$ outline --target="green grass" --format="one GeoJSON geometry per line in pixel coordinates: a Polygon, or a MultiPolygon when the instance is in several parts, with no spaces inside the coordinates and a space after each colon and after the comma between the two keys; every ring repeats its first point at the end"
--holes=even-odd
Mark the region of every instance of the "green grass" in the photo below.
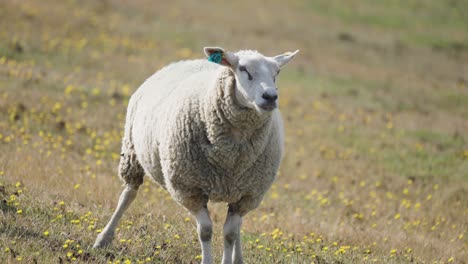
{"type": "Polygon", "coordinates": [[[445,47],[456,41],[467,43],[467,29],[468,21],[462,12],[468,7],[465,1],[440,2],[430,1],[348,1],[344,3],[341,1],[308,1],[303,3],[308,6],[312,12],[328,17],[333,17],[346,23],[396,32],[399,32],[405,41],[430,47],[445,47]],[[462,34],[453,34],[455,31],[462,34]],[[429,28],[432,30],[424,30],[429,28]]]}

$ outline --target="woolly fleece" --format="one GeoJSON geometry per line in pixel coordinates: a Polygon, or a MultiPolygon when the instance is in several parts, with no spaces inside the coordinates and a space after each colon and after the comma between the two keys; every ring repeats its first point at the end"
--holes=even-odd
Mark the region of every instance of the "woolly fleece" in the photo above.
{"type": "Polygon", "coordinates": [[[256,110],[239,106],[235,96],[236,82],[234,74],[229,68],[204,60],[193,60],[174,63],[157,72],[143,83],[131,98],[128,106],[120,169],[121,176],[127,184],[132,184],[138,187],[143,180],[143,171],[164,187],[176,201],[192,212],[197,212],[207,205],[208,200],[227,203],[242,216],[259,205],[265,193],[274,181],[282,157],[283,147],[283,126],[279,110],[260,113],[256,110]]]}

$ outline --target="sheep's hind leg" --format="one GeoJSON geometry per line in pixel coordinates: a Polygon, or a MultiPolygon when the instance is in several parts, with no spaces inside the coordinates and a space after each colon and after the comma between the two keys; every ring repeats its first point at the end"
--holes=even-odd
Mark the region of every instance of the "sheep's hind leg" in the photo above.
{"type": "Polygon", "coordinates": [[[240,230],[242,223],[242,218],[240,214],[230,206],[227,214],[226,221],[223,228],[224,237],[224,241],[223,264],[230,264],[234,262],[236,264],[242,264],[243,262],[241,243],[240,236],[240,230]]]}
{"type": "Polygon", "coordinates": [[[135,198],[137,193],[138,187],[130,186],[132,185],[127,185],[121,194],[119,200],[117,207],[109,222],[103,230],[98,236],[94,244],[93,248],[100,248],[108,246],[112,242],[115,232],[117,226],[119,221],[123,215],[125,211],[133,201],[135,198]]]}
{"type": "Polygon", "coordinates": [[[228,264],[232,263],[236,264],[240,264],[244,263],[242,253],[240,233],[242,222],[242,217],[246,215],[250,211],[258,207],[262,200],[263,196],[258,196],[254,197],[250,196],[243,196],[242,199],[235,203],[229,205],[227,217],[225,222],[223,231],[224,235],[224,243],[223,264],[228,264]]]}
{"type": "Polygon", "coordinates": [[[120,176],[125,182],[125,188],[120,196],[117,207],[109,222],[103,230],[98,236],[92,248],[100,248],[108,246],[111,243],[114,236],[117,225],[126,210],[135,199],[139,186],[143,183],[144,171],[140,164],[138,162],[134,153],[129,154],[124,154],[121,158],[119,166],[119,172],[120,176]]]}

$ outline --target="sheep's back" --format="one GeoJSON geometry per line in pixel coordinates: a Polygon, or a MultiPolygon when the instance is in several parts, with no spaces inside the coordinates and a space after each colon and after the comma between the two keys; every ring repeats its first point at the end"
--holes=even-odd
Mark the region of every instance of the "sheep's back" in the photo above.
{"type": "Polygon", "coordinates": [[[204,60],[193,60],[191,61],[183,61],[171,64],[163,68],[154,74],[144,82],[136,92],[134,96],[137,97],[141,97],[139,104],[139,107],[159,107],[163,108],[174,103],[190,95],[199,93],[206,89],[208,85],[204,85],[199,82],[207,83],[216,76],[216,71],[220,70],[221,66],[204,60]],[[181,85],[182,83],[186,83],[190,79],[199,81],[198,85],[181,85]]]}

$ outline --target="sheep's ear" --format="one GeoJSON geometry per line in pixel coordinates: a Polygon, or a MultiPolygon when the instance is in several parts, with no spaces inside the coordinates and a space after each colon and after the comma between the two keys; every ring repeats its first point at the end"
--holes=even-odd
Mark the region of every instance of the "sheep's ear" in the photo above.
{"type": "Polygon", "coordinates": [[[214,62],[228,67],[234,68],[236,67],[238,62],[238,58],[234,53],[230,52],[224,51],[224,49],[219,47],[204,47],[204,52],[206,56],[207,56],[209,60],[214,62]],[[220,56],[220,57],[216,55],[217,54],[221,55],[220,56]]]}
{"type": "Polygon", "coordinates": [[[295,55],[300,51],[298,50],[297,50],[293,52],[287,52],[283,54],[275,56],[273,59],[277,62],[280,67],[284,66],[286,64],[292,59],[296,56],[295,55]]]}

